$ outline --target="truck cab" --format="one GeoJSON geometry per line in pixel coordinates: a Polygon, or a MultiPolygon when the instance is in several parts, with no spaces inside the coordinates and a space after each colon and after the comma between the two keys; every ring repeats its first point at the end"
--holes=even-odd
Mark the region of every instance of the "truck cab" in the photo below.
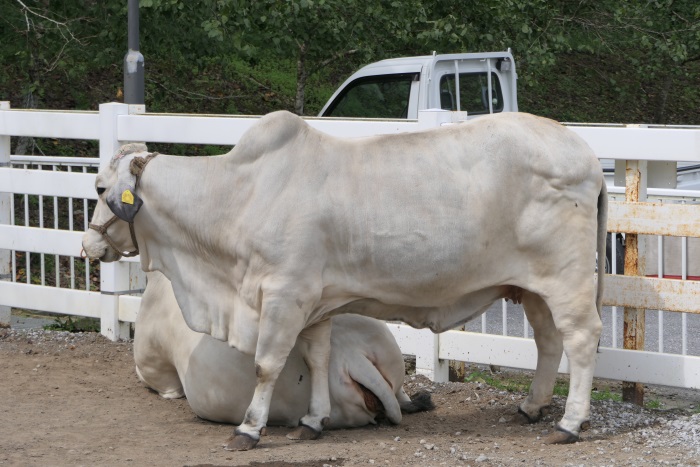
{"type": "Polygon", "coordinates": [[[469,119],[492,113],[517,111],[516,69],[512,54],[510,50],[503,52],[447,54],[388,59],[370,64],[357,71],[340,86],[319,113],[320,117],[361,118],[418,119],[418,110],[439,109],[462,112],[469,119]]]}

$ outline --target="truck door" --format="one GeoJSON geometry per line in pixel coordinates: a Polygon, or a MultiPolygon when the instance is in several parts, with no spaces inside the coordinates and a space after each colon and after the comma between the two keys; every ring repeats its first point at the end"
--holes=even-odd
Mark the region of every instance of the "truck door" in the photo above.
{"type": "Polygon", "coordinates": [[[387,118],[396,119],[417,118],[418,106],[418,96],[420,73],[406,73],[377,75],[358,78],[347,85],[325,110],[321,116],[328,117],[359,118],[387,118]]]}

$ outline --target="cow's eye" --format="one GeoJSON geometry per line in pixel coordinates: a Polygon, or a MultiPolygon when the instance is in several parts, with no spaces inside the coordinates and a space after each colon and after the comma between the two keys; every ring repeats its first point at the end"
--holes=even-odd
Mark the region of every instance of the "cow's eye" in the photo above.
{"type": "Polygon", "coordinates": [[[102,187],[97,187],[96,189],[98,196],[100,196],[104,193],[106,189],[102,187]]]}

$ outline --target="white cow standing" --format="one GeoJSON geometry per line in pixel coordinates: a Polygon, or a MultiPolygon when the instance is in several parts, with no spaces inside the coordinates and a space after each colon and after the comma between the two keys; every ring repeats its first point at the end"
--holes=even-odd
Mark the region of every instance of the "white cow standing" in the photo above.
{"type": "MultiPolygon", "coordinates": [[[[206,334],[194,332],[186,325],[169,281],[160,272],[150,272],[136,322],[134,353],[137,374],[144,384],[166,398],[186,397],[191,408],[199,417],[218,422],[241,424],[255,388],[255,364],[253,358],[206,334]]],[[[396,425],[402,420],[402,412],[411,413],[432,408],[429,392],[418,393],[411,400],[403,390],[404,362],[400,349],[385,323],[363,316],[348,314],[332,318],[331,349],[329,371],[329,381],[331,405],[330,428],[346,428],[374,424],[382,415],[396,425]]],[[[306,413],[310,390],[309,370],[296,346],[291,352],[277,382],[270,409],[269,424],[295,426],[306,413]]]]}
{"type": "Polygon", "coordinates": [[[595,286],[593,271],[596,250],[605,253],[607,197],[600,164],[586,143],[573,132],[555,122],[523,113],[503,113],[429,131],[355,139],[340,139],[318,131],[288,112],[276,112],[263,117],[228,154],[212,157],[149,156],[144,145],[123,148],[97,176],[98,201],[93,217],[95,228],[84,235],[83,245],[88,256],[113,262],[137,242],[144,271],[160,270],[170,279],[187,324],[196,331],[208,333],[243,352],[255,355],[257,386],[243,422],[226,448],[239,451],[254,447],[268,419],[273,388],[295,341],[311,371],[311,396],[308,412],[288,438],[315,439],[329,420],[328,364],[330,351],[330,316],[341,313],[356,313],[383,319],[396,319],[437,332],[451,329],[484,312],[494,301],[504,297],[521,299],[534,332],[539,356],[530,394],[518,409],[529,421],[536,421],[550,401],[562,350],[570,362],[570,390],[564,414],[549,442],[574,442],[589,418],[591,386],[601,325],[602,275],[595,286]],[[127,221],[136,233],[131,241],[127,221]],[[107,222],[116,215],[125,222],[107,222]]]}

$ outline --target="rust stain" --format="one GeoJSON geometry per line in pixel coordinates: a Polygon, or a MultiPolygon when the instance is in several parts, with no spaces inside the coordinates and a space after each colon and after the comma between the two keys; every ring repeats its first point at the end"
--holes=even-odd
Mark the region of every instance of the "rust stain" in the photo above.
{"type": "Polygon", "coordinates": [[[700,205],[661,203],[631,202],[611,202],[609,206],[608,231],[643,234],[700,237],[700,205]]]}
{"type": "Polygon", "coordinates": [[[626,169],[626,179],[625,196],[627,202],[634,202],[639,201],[640,184],[642,178],[641,173],[637,167],[635,166],[630,167],[629,162],[626,169]]]}
{"type": "Polygon", "coordinates": [[[640,275],[639,260],[639,238],[637,234],[628,234],[625,238],[625,248],[624,269],[625,275],[635,276],[640,275]]]}
{"type": "Polygon", "coordinates": [[[615,306],[636,309],[661,309],[667,311],[693,313],[700,314],[700,281],[669,279],[661,279],[654,277],[607,275],[606,291],[604,295],[604,305],[609,306],[615,306]]]}
{"type": "Polygon", "coordinates": [[[624,313],[624,349],[643,350],[645,338],[645,310],[641,309],[625,308],[624,313]]]}
{"type": "MultiPolygon", "coordinates": [[[[645,309],[626,308],[624,310],[624,329],[623,336],[625,349],[644,350],[645,328],[645,309]]],[[[626,238],[625,261],[624,273],[629,276],[638,276],[644,274],[644,263],[640,264],[639,243],[639,238],[637,234],[628,234],[626,238]]],[[[625,197],[627,203],[636,203],[640,201],[640,185],[643,177],[638,164],[628,161],[626,169],[626,182],[625,197]]],[[[643,405],[644,391],[643,385],[633,382],[623,382],[623,400],[643,405]]]]}

